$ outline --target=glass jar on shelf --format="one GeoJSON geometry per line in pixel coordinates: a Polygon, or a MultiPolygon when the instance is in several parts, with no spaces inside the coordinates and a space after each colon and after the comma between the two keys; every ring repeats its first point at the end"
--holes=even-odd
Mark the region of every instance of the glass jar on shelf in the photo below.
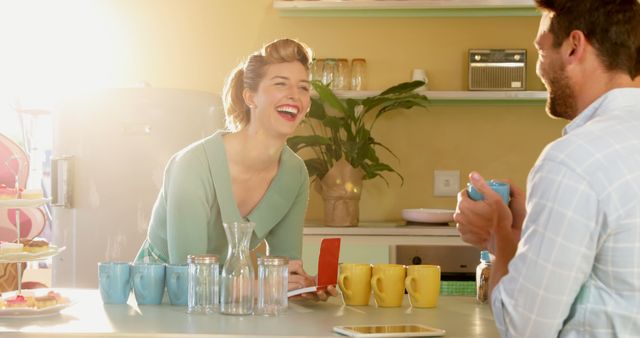
{"type": "Polygon", "coordinates": [[[350,90],[350,82],[351,78],[349,62],[346,58],[341,58],[337,60],[337,76],[335,80],[335,86],[334,86],[336,90],[350,90]]]}
{"type": "Polygon", "coordinates": [[[334,89],[335,81],[337,74],[337,63],[336,59],[330,58],[324,60],[323,69],[322,83],[328,86],[332,89],[334,89]]]}
{"type": "Polygon", "coordinates": [[[365,90],[366,86],[366,60],[362,58],[354,58],[351,63],[351,90],[355,90],[359,91],[361,90],[365,90]]]}
{"type": "Polygon", "coordinates": [[[325,60],[320,58],[316,58],[312,60],[311,69],[311,80],[317,80],[322,82],[323,80],[323,70],[324,62],[325,60]]]}

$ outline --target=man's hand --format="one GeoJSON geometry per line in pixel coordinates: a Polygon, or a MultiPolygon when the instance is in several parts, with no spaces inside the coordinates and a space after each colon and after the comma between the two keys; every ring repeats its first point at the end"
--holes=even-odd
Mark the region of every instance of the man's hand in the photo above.
{"type": "Polygon", "coordinates": [[[503,253],[510,259],[515,252],[520,235],[522,224],[526,213],[524,200],[525,200],[524,192],[506,180],[499,180],[510,183],[511,191],[511,200],[508,208],[504,203],[499,195],[491,189],[477,172],[472,172],[469,176],[471,183],[485,198],[481,201],[474,201],[469,198],[466,189],[458,193],[458,204],[454,216],[461,238],[466,242],[482,249],[486,248],[495,254],[499,244],[503,253]],[[500,243],[496,242],[497,238],[501,239],[500,243]]]}

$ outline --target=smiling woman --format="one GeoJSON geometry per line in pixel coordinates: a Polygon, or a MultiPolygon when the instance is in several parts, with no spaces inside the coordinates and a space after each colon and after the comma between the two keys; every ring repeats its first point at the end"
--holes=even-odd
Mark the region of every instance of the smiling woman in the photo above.
{"type": "MultiPolygon", "coordinates": [[[[299,288],[315,284],[313,278],[305,273],[300,262],[303,224],[308,200],[308,175],[304,163],[286,144],[286,140],[300,123],[310,107],[309,74],[310,50],[301,43],[290,39],[280,39],[268,44],[253,54],[232,72],[226,84],[224,96],[227,130],[220,131],[183,149],[171,158],[166,168],[163,185],[154,207],[147,236],[135,261],[156,261],[178,264],[185,263],[188,255],[213,254],[218,255],[222,265],[229,250],[223,224],[248,221],[256,224],[251,236],[251,248],[256,248],[261,241],[267,241],[269,254],[289,257],[289,288],[299,288]]],[[[319,298],[326,298],[325,293],[319,293],[319,298]]]]}

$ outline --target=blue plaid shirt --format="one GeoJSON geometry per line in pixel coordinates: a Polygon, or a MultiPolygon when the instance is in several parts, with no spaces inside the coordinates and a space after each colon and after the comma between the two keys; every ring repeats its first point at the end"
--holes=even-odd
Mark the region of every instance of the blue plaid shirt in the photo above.
{"type": "Polygon", "coordinates": [[[565,127],[562,137],[547,146],[540,156],[528,177],[527,208],[528,213],[524,222],[522,236],[515,256],[509,264],[509,273],[499,282],[492,295],[492,309],[500,333],[504,337],[640,337],[640,89],[624,88],[612,90],[598,99],[565,127]]]}

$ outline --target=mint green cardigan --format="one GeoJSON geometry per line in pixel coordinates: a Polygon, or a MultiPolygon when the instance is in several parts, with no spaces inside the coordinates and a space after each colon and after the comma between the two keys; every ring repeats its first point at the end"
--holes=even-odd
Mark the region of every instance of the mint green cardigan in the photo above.
{"type": "Polygon", "coordinates": [[[185,264],[187,255],[210,254],[219,254],[222,263],[226,258],[228,244],[222,223],[248,220],[256,223],[251,242],[251,248],[255,248],[264,238],[268,242],[271,255],[287,256],[291,259],[300,259],[302,246],[302,231],[309,193],[309,178],[304,162],[286,145],[281,152],[278,171],[262,199],[245,219],[241,216],[233,196],[227,157],[222,138],[225,132],[220,131],[185,148],[171,158],[165,170],[163,185],[154,206],[146,240],[136,260],[143,259],[145,248],[162,261],[172,264],[185,264]]]}

